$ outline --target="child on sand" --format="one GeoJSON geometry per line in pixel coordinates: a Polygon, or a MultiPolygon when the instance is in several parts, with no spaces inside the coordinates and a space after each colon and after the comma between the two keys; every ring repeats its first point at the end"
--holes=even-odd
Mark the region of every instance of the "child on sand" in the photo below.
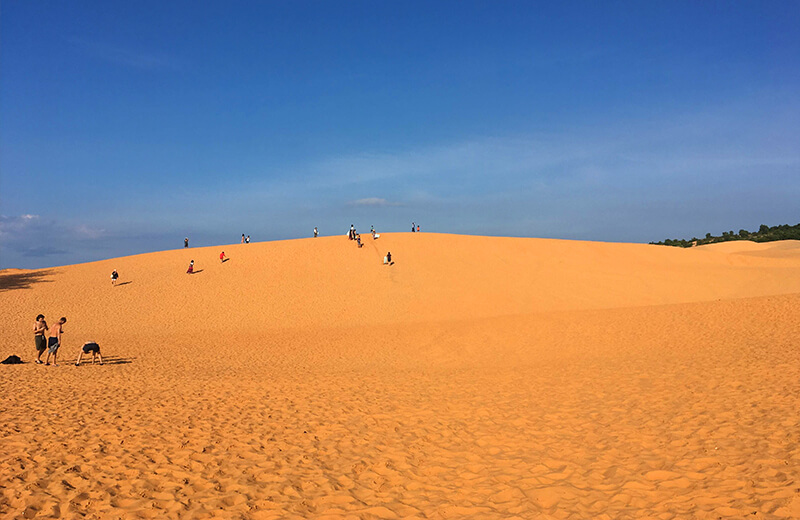
{"type": "Polygon", "coordinates": [[[37,352],[37,357],[35,361],[36,364],[43,364],[41,357],[47,347],[47,341],[45,335],[49,327],[48,328],[44,315],[40,314],[36,318],[34,326],[35,345],[37,352]]]}
{"type": "Polygon", "coordinates": [[[95,365],[95,359],[99,357],[99,364],[103,366],[103,361],[99,345],[95,342],[86,342],[82,347],[76,362],[74,366],[80,366],[81,361],[83,354],[88,354],[90,351],[92,354],[92,364],[95,365]]]}
{"type": "Polygon", "coordinates": [[[194,262],[195,261],[191,260],[188,268],[186,272],[188,273],[186,274],[193,274],[193,270],[194,262]]]}
{"type": "Polygon", "coordinates": [[[50,365],[50,356],[53,355],[53,366],[57,366],[57,352],[61,345],[61,338],[63,331],[63,324],[67,321],[65,317],[62,317],[54,326],[50,332],[50,336],[48,339],[48,353],[46,358],[45,365],[50,365]]]}

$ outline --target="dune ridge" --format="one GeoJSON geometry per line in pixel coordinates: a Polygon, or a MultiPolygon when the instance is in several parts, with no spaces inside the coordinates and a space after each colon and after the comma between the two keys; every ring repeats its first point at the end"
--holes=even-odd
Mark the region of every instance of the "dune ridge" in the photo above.
{"type": "Polygon", "coordinates": [[[63,356],[68,364],[84,341],[97,340],[108,359],[107,366],[3,367],[0,463],[0,513],[3,517],[204,518],[800,518],[800,356],[796,338],[800,337],[800,249],[796,242],[723,244],[686,249],[647,245],[402,233],[385,235],[359,249],[344,236],[169,251],[36,271],[0,271],[0,357],[15,353],[33,360],[32,320],[41,311],[51,324],[61,315],[68,315],[63,356]],[[122,285],[112,288],[108,276],[116,267],[122,285]],[[392,251],[394,266],[381,265],[386,251],[392,251]],[[190,258],[201,273],[184,274],[190,258]],[[223,248],[231,260],[221,265],[217,256],[223,248]]]}

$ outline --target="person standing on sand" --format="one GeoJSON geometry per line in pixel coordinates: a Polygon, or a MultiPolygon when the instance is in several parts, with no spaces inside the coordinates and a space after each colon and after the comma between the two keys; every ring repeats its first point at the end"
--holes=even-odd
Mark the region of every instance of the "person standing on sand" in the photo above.
{"type": "Polygon", "coordinates": [[[244,244],[245,242],[245,234],[242,234],[241,239],[241,244],[244,244]]]}
{"type": "Polygon", "coordinates": [[[189,240],[187,236],[184,240],[184,247],[187,248],[189,247],[189,240]]]}
{"type": "Polygon", "coordinates": [[[421,226],[417,225],[416,230],[418,232],[420,232],[420,227],[421,226]]]}
{"type": "Polygon", "coordinates": [[[95,365],[95,359],[99,356],[100,365],[104,365],[102,356],[100,353],[100,349],[99,345],[95,342],[86,342],[82,347],[76,362],[74,366],[80,366],[81,361],[83,354],[88,354],[90,351],[92,354],[92,364],[95,365]]]}
{"type": "Polygon", "coordinates": [[[111,274],[111,280],[112,286],[116,285],[119,275],[115,268],[111,274]]]}
{"type": "Polygon", "coordinates": [[[313,230],[314,238],[316,238],[318,237],[318,231],[317,227],[314,227],[314,232],[313,230]]]}
{"type": "Polygon", "coordinates": [[[61,339],[63,331],[63,324],[67,321],[65,317],[62,317],[54,326],[51,330],[48,340],[48,353],[46,358],[45,365],[50,365],[50,356],[53,355],[53,366],[57,366],[57,352],[61,345],[61,339]]]}
{"type": "Polygon", "coordinates": [[[186,274],[193,274],[193,270],[194,262],[195,261],[191,260],[188,268],[186,272],[188,273],[186,274]]]}
{"type": "Polygon", "coordinates": [[[35,344],[37,352],[37,357],[35,361],[36,364],[43,364],[41,357],[47,347],[47,342],[45,336],[45,334],[49,327],[48,328],[44,315],[40,314],[36,317],[34,328],[35,344]]]}
{"type": "Polygon", "coordinates": [[[412,221],[411,233],[415,232],[416,228],[416,224],[413,222],[412,221]]]}

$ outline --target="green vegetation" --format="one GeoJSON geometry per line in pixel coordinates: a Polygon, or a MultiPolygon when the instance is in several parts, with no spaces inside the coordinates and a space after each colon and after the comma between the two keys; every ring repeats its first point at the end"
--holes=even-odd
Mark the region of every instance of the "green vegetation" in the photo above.
{"type": "Polygon", "coordinates": [[[748,240],[756,242],[767,242],[791,239],[800,240],[800,222],[796,225],[792,226],[786,224],[772,227],[762,224],[757,232],[750,232],[741,228],[737,234],[732,231],[723,232],[721,236],[712,236],[711,233],[707,233],[704,238],[699,239],[695,237],[689,240],[683,239],[668,239],[658,242],[650,242],[650,244],[659,245],[664,245],[680,247],[690,247],[697,245],[739,240],[748,240]]]}

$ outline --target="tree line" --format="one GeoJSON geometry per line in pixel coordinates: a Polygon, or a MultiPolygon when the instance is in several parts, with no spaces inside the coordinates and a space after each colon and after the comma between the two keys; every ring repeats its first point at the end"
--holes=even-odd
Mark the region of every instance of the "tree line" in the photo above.
{"type": "Polygon", "coordinates": [[[758,231],[751,232],[741,228],[737,234],[733,231],[723,232],[721,236],[712,236],[711,233],[707,233],[704,238],[700,238],[694,237],[688,240],[684,239],[667,239],[663,241],[655,242],[650,242],[650,244],[657,245],[663,245],[681,247],[689,247],[714,243],[741,240],[748,240],[756,242],[767,242],[791,239],[800,240],[800,223],[792,226],[786,224],[771,227],[763,224],[760,226],[758,231]]]}

